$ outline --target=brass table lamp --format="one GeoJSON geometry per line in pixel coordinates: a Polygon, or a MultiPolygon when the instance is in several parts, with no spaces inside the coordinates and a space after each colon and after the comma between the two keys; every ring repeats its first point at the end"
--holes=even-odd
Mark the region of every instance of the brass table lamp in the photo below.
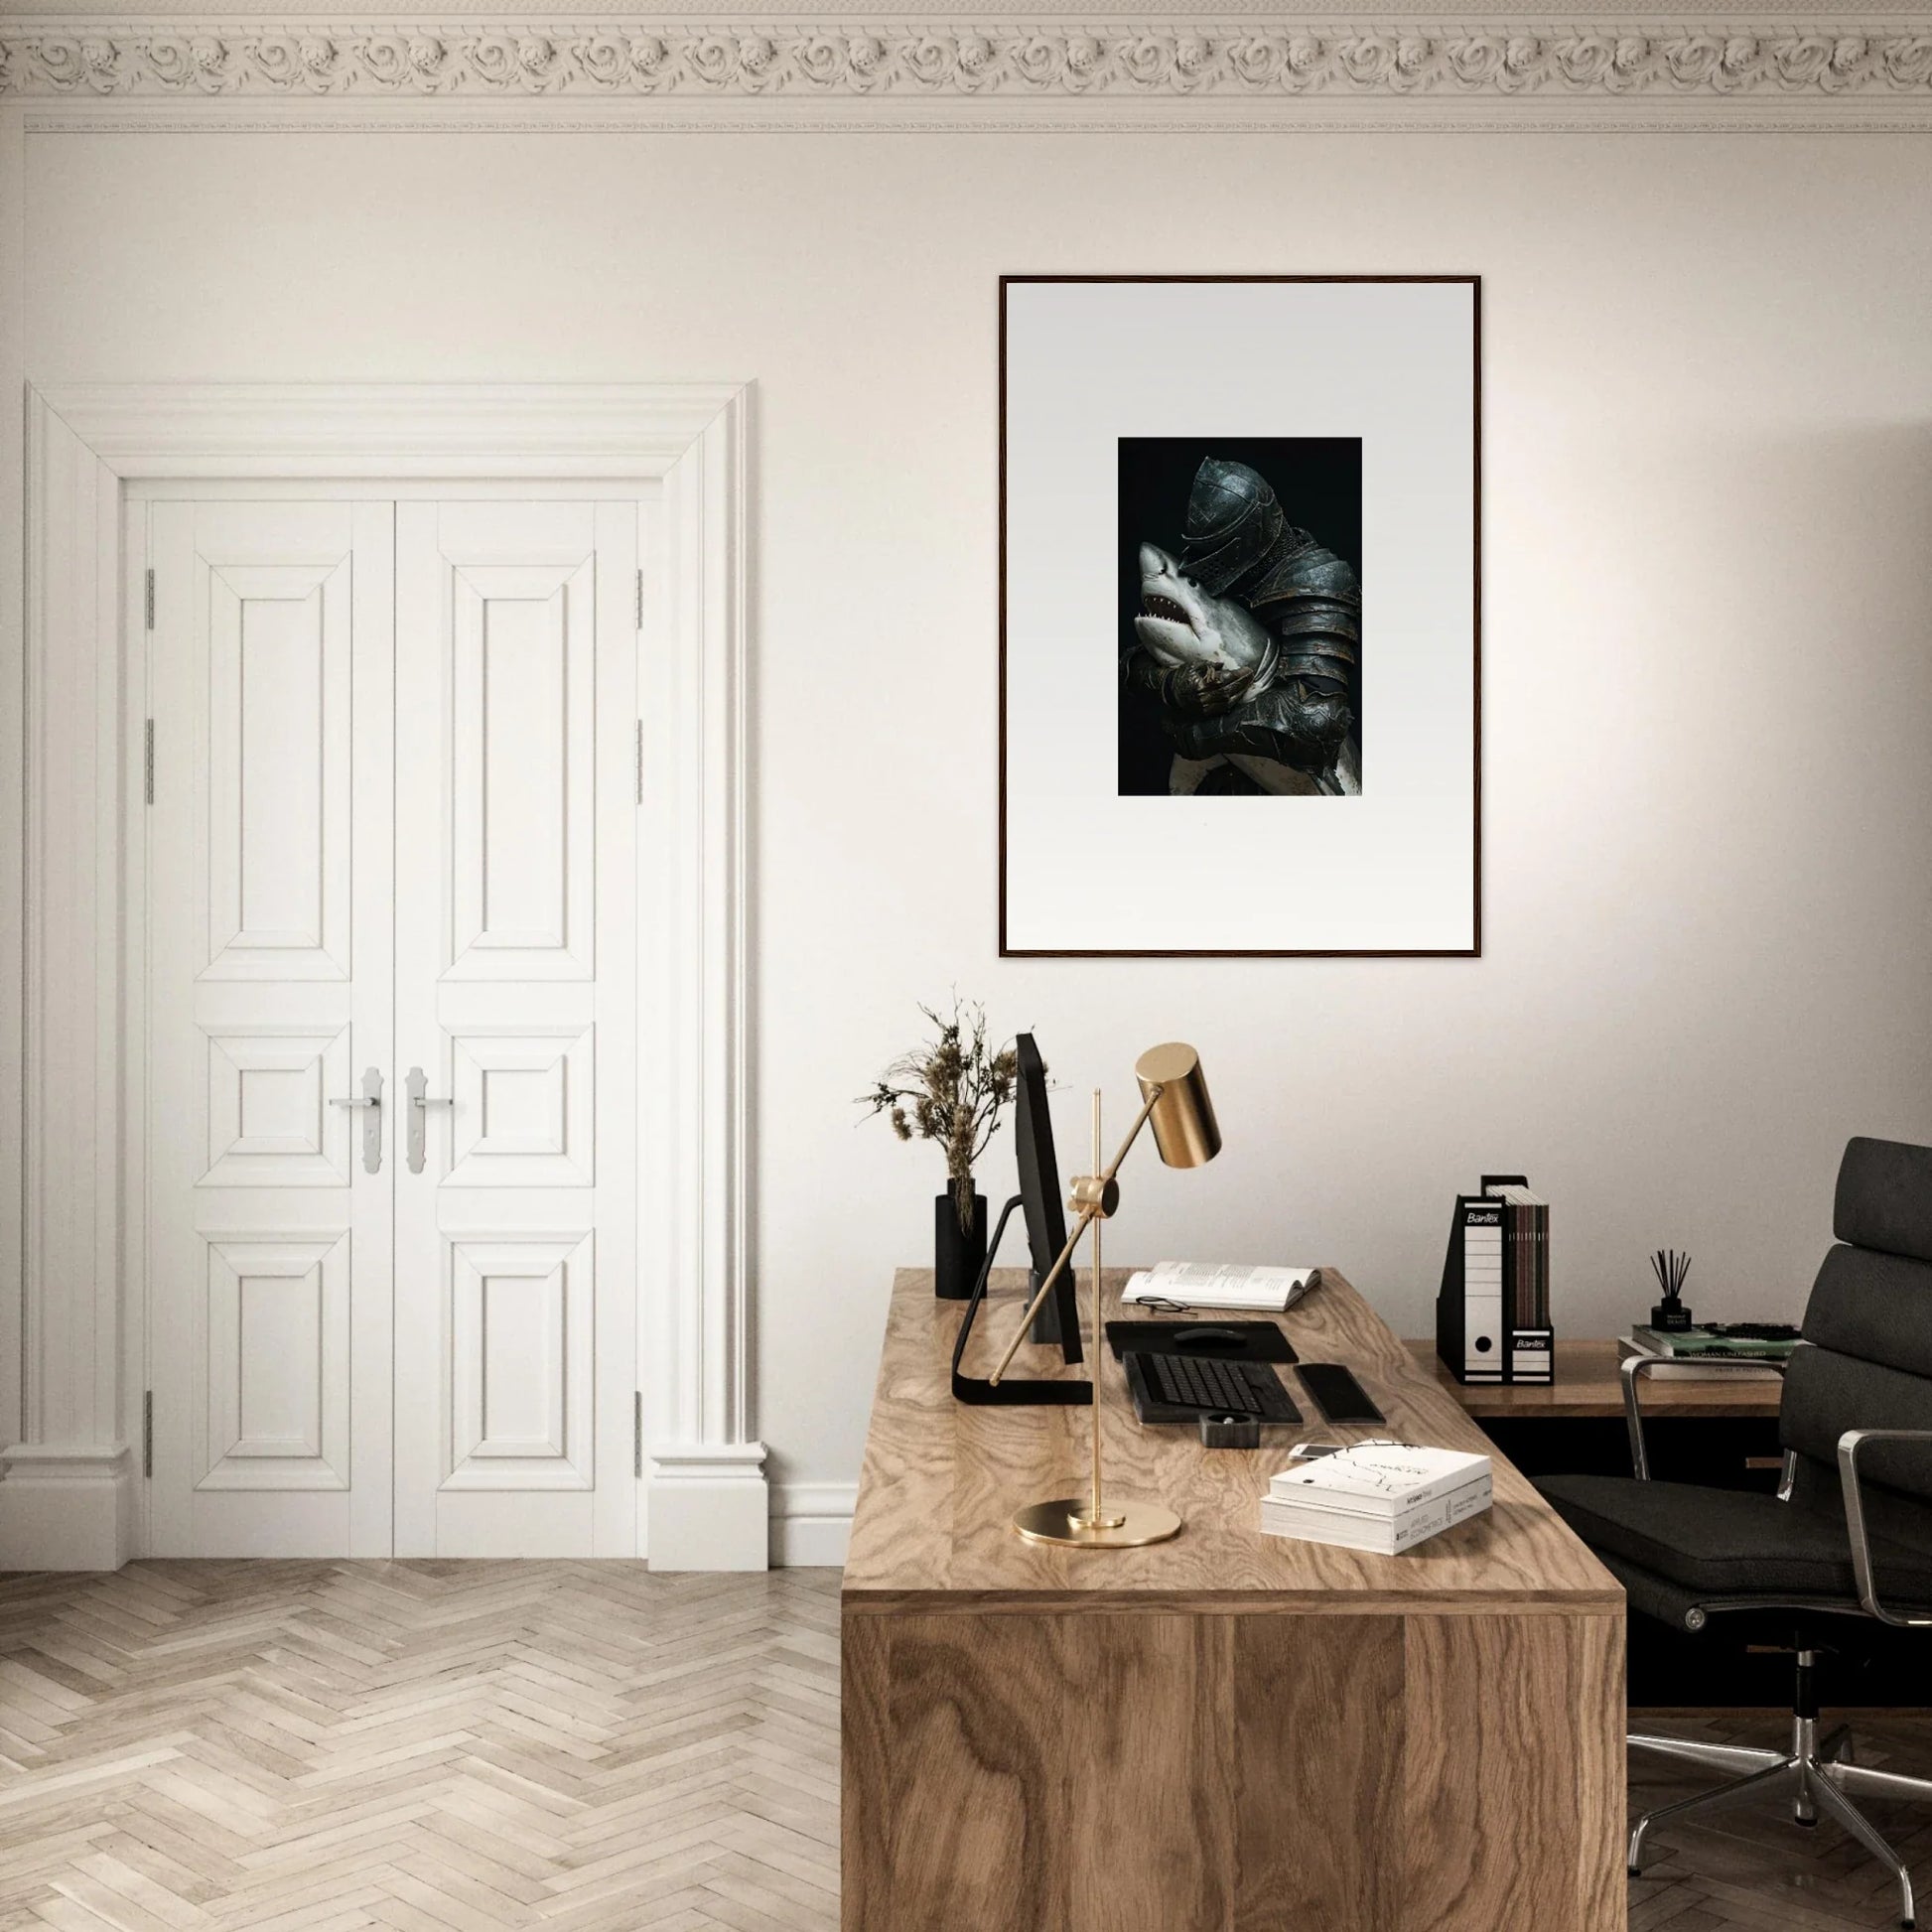
{"type": "Polygon", "coordinates": [[[1101,1222],[1115,1213],[1119,1198],[1117,1173],[1144,1126],[1152,1125],[1158,1150],[1169,1167],[1201,1167],[1220,1151],[1221,1138],[1196,1051],[1177,1041],[1150,1048],[1137,1062],[1136,1073],[1144,1105],[1110,1164],[1101,1171],[1102,1101],[1098,1089],[1093,1094],[1093,1161],[1098,1173],[1073,1179],[1068,1205],[1076,1218],[1064,1246],[1046,1274],[990,1381],[997,1386],[1029,1331],[1035,1314],[1068,1263],[1082,1235],[1091,1229],[1090,1264],[1093,1336],[1090,1375],[1093,1384],[1090,1487],[1087,1496],[1050,1499],[1026,1506],[1013,1517],[1013,1529],[1030,1541],[1086,1548],[1132,1548],[1173,1538],[1181,1526],[1179,1517],[1161,1503],[1108,1500],[1103,1496],[1101,1376],[1105,1353],[1101,1306],[1101,1222]]]}

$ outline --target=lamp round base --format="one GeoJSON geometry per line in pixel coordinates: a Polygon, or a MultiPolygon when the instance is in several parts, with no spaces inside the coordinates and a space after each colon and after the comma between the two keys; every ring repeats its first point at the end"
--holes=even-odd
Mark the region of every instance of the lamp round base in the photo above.
{"type": "Polygon", "coordinates": [[[1079,1495],[1032,1504],[1014,1514],[1011,1527],[1024,1539],[1035,1543],[1099,1549],[1144,1547],[1173,1538],[1181,1528],[1180,1518],[1160,1504],[1109,1499],[1107,1512],[1121,1516],[1118,1525],[1087,1525],[1083,1519],[1091,1498],[1079,1495]]]}

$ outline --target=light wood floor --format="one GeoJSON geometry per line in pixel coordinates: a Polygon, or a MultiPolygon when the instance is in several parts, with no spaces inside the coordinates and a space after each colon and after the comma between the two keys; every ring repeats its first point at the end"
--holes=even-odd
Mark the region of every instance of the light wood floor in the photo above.
{"type": "Polygon", "coordinates": [[[0,1579],[0,1928],[340,1932],[374,1926],[433,1932],[509,1926],[757,1932],[837,1926],[837,1572],[651,1578],[640,1565],[548,1563],[142,1563],[110,1577],[0,1579]]]}
{"type": "MultiPolygon", "coordinates": [[[[155,1563],[107,1577],[0,1579],[0,1932],[188,1932],[246,1927],[268,1932],[486,1932],[505,1926],[666,1932],[814,1932],[837,1925],[837,1573],[656,1578],[626,1564],[155,1563]]],[[[1832,1932],[1890,1924],[1893,1893],[1881,1873],[1830,1824],[1802,1833],[1770,1810],[1658,1836],[1647,1875],[1631,1884],[1631,1932],[1832,1932]]],[[[1932,1711],[1875,1716],[1860,1724],[1863,1761],[1932,1772],[1932,1711]]],[[[1788,1723],[1774,1715],[1650,1713],[1647,1727],[1777,1742],[1788,1723]]],[[[1873,1805],[1870,1812],[1932,1889],[1932,1811],[1873,1805]]],[[[1677,1766],[1635,1755],[1632,1800],[1639,1810],[1696,1788],[1677,1766]]]]}

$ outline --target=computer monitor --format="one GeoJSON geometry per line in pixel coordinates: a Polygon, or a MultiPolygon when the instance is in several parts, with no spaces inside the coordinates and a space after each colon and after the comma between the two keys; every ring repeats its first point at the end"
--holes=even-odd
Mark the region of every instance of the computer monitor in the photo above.
{"type": "MultiPolygon", "coordinates": [[[[987,1378],[965,1374],[962,1364],[1006,1226],[1017,1208],[1024,1213],[1030,1245],[1030,1302],[1065,1245],[1066,1233],[1049,1109],[1045,1068],[1033,1035],[1024,1033],[1016,1037],[1016,1158],[1021,1190],[1004,1205],[983,1268],[961,1319],[952,1356],[952,1390],[958,1401],[980,1405],[1086,1404],[1092,1400],[1088,1381],[1028,1379],[1008,1374],[996,1386],[987,1378]]],[[[1030,1331],[1030,1340],[1058,1345],[1063,1362],[1075,1365],[1083,1360],[1072,1265],[1063,1271],[1030,1331]]]]}
{"type": "MultiPolygon", "coordinates": [[[[1046,1069],[1032,1034],[1017,1035],[1016,1159],[1031,1255],[1030,1300],[1065,1245],[1066,1231],[1049,1107],[1046,1069]]],[[[1030,1338],[1038,1344],[1060,1343],[1064,1360],[1070,1364],[1082,1361],[1073,1268],[1069,1265],[1034,1322],[1030,1338]]]]}

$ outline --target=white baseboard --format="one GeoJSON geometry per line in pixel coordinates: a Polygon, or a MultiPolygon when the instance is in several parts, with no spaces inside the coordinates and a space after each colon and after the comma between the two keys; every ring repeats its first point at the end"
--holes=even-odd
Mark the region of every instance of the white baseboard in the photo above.
{"type": "Polygon", "coordinates": [[[739,1445],[664,1445],[652,1447],[648,1498],[648,1562],[653,1571],[762,1571],[769,1566],[768,1484],[763,1472],[764,1446],[755,1443],[739,1445]]]}
{"type": "Polygon", "coordinates": [[[857,1483],[805,1483],[780,1484],[773,1487],[770,1541],[772,1564],[782,1567],[844,1567],[856,1501],[857,1483]]]}
{"type": "Polygon", "coordinates": [[[133,1458],[125,1444],[74,1448],[19,1444],[0,1454],[0,1571],[110,1571],[120,1568],[131,1556],[135,1492],[133,1458]]]}

